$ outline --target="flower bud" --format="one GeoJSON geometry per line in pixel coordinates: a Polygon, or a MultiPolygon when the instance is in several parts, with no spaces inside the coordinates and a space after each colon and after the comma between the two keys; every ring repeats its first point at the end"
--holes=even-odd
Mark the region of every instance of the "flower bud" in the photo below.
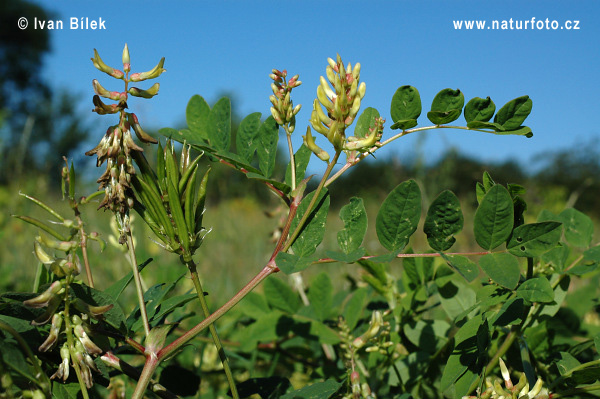
{"type": "Polygon", "coordinates": [[[357,62],[354,67],[352,71],[352,75],[354,79],[354,80],[358,80],[360,76],[360,70],[361,66],[360,63],[357,62]]]}
{"type": "Polygon", "coordinates": [[[44,235],[40,235],[36,237],[36,241],[45,246],[49,248],[55,249],[66,252],[70,251],[78,247],[78,243],[74,241],[59,241],[51,239],[44,235]]]}
{"type": "Polygon", "coordinates": [[[507,388],[512,388],[513,385],[510,376],[510,374],[506,365],[502,358],[499,358],[499,364],[501,372],[507,388]]]}
{"type": "Polygon", "coordinates": [[[139,73],[135,73],[130,76],[129,81],[133,82],[137,82],[149,79],[152,79],[156,78],[166,71],[163,67],[165,59],[163,56],[159,62],[152,70],[145,72],[139,73]]]}
{"type": "Polygon", "coordinates": [[[327,58],[327,61],[329,65],[333,70],[337,71],[338,67],[336,62],[331,58],[327,58]]]}
{"type": "Polygon", "coordinates": [[[43,249],[38,241],[34,241],[34,253],[36,257],[39,261],[45,265],[49,265],[53,263],[54,262],[54,258],[50,257],[43,249]]]}
{"type": "Polygon", "coordinates": [[[270,107],[270,110],[271,114],[275,120],[279,125],[283,125],[284,123],[282,118],[278,111],[273,107],[270,107]]]}
{"type": "Polygon", "coordinates": [[[359,87],[358,90],[358,95],[361,99],[365,96],[366,90],[366,83],[364,82],[362,82],[359,87]]]}
{"type": "Polygon", "coordinates": [[[69,378],[69,373],[70,351],[67,343],[65,342],[60,350],[60,355],[62,360],[57,371],[51,376],[51,379],[58,378],[63,379],[61,380],[65,381],[69,378]]]}
{"type": "Polygon", "coordinates": [[[144,143],[150,143],[155,144],[159,142],[144,131],[139,124],[137,116],[133,113],[128,113],[127,118],[135,133],[138,138],[144,143]]]}
{"type": "Polygon", "coordinates": [[[127,106],[120,103],[108,105],[103,103],[98,95],[93,96],[93,103],[96,107],[91,111],[98,113],[99,115],[112,114],[119,112],[119,110],[127,106]]]}
{"type": "Polygon", "coordinates": [[[87,353],[92,354],[98,354],[102,353],[102,349],[99,348],[89,337],[85,331],[82,324],[78,324],[74,326],[73,330],[75,334],[85,349],[87,353]]]}
{"type": "Polygon", "coordinates": [[[302,105],[300,104],[299,104],[295,106],[293,110],[293,114],[294,116],[298,114],[300,110],[302,105]]]}
{"type": "Polygon", "coordinates": [[[306,136],[303,136],[304,142],[305,145],[320,159],[326,162],[328,162],[330,157],[328,153],[320,148],[321,147],[317,146],[312,135],[310,127],[307,127],[307,131],[306,136]]]}
{"type": "Polygon", "coordinates": [[[57,280],[50,285],[43,293],[34,298],[24,301],[23,304],[29,307],[35,308],[39,308],[43,307],[48,306],[50,300],[58,294],[62,288],[62,284],[60,280],[57,280]]]}
{"type": "Polygon", "coordinates": [[[334,105],[328,97],[322,85],[319,85],[317,89],[317,97],[320,103],[330,112],[332,112],[334,105]]]}
{"type": "Polygon", "coordinates": [[[130,57],[127,43],[126,43],[123,50],[122,59],[123,64],[125,73],[130,71],[130,57]]]}
{"type": "Polygon", "coordinates": [[[118,79],[122,79],[124,75],[125,74],[121,71],[110,67],[103,62],[98,53],[96,49],[94,49],[94,58],[91,59],[93,63],[94,67],[95,67],[102,72],[104,72],[113,77],[118,79]]]}
{"type": "Polygon", "coordinates": [[[63,317],[61,313],[55,313],[52,318],[52,322],[49,334],[46,340],[40,345],[39,350],[41,352],[45,352],[49,350],[57,341],[60,330],[62,325],[63,317]]]}
{"type": "Polygon", "coordinates": [[[125,99],[123,93],[115,92],[117,91],[112,91],[112,92],[107,90],[99,84],[98,80],[94,79],[93,82],[93,87],[96,94],[103,97],[108,98],[115,101],[118,101],[122,99],[125,99]]]}
{"type": "Polygon", "coordinates": [[[153,97],[157,95],[159,90],[160,84],[156,83],[149,88],[150,89],[144,90],[140,89],[136,87],[132,87],[128,89],[128,93],[136,97],[139,97],[148,99],[153,97]]]}

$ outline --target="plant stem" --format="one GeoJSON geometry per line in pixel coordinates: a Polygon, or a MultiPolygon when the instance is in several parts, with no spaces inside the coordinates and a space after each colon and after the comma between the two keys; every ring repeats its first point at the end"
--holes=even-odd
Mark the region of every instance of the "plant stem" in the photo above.
{"type": "Polygon", "coordinates": [[[209,316],[180,337],[159,351],[158,358],[161,360],[175,352],[211,324],[213,323],[230,310],[250,292],[270,275],[278,270],[274,262],[272,260],[236,294],[223,305],[209,316]]]}
{"type": "MultiPolygon", "coordinates": [[[[108,366],[120,371],[131,378],[138,380],[141,375],[140,371],[126,362],[116,356],[111,352],[107,352],[101,356],[101,360],[108,366]]],[[[158,396],[164,399],[175,399],[180,397],[167,390],[166,388],[153,380],[150,380],[151,390],[158,396]]]]}
{"type": "Polygon", "coordinates": [[[156,369],[160,363],[155,353],[151,353],[146,355],[146,361],[144,367],[136,385],[136,387],[132,396],[132,399],[142,399],[156,369]]]}
{"type": "Polygon", "coordinates": [[[473,129],[466,127],[462,126],[442,125],[433,125],[405,130],[382,142],[378,146],[373,148],[367,152],[362,154],[353,162],[347,163],[333,176],[325,183],[325,187],[329,186],[334,181],[338,178],[348,169],[367,157],[368,155],[372,154],[380,148],[390,143],[395,140],[408,134],[417,132],[422,131],[447,128],[450,129],[459,129],[463,130],[476,131],[488,133],[494,133],[493,131],[482,129],[473,129]]]}
{"type": "Polygon", "coordinates": [[[583,394],[587,392],[600,391],[600,384],[592,384],[594,385],[589,385],[581,387],[570,389],[562,392],[552,393],[552,399],[572,398],[579,394],[583,394]]]}
{"type": "Polygon", "coordinates": [[[290,153],[291,178],[291,185],[292,191],[294,191],[296,187],[296,171],[295,160],[292,143],[291,140],[291,134],[289,131],[289,125],[287,124],[283,126],[286,133],[289,153],[290,153]]]}
{"type": "Polygon", "coordinates": [[[87,251],[87,236],[84,230],[83,225],[81,218],[78,215],[77,218],[79,224],[79,228],[81,239],[81,249],[84,262],[85,271],[87,276],[88,284],[91,288],[94,288],[94,283],[92,274],[89,262],[87,251]]]}
{"type": "MultiPolygon", "coordinates": [[[[66,295],[64,313],[65,331],[71,359],[71,362],[76,373],[83,399],[89,399],[89,395],[88,393],[86,384],[84,383],[79,364],[74,358],[75,350],[75,344],[73,336],[70,315],[70,303],[68,295],[66,295]]],[[[69,289],[70,278],[67,278],[67,284],[65,288],[65,292],[68,293],[69,289]]]]}
{"type": "MultiPolygon", "coordinates": [[[[229,361],[226,355],[214,324],[210,324],[209,328],[213,341],[218,353],[223,366],[233,399],[239,399],[239,397],[229,363],[229,361]]],[[[193,260],[191,260],[185,263],[190,272],[192,281],[194,285],[205,317],[210,317],[210,311],[207,304],[202,285],[197,272],[197,267],[193,260]]]]}
{"type": "Polygon", "coordinates": [[[130,261],[132,268],[136,289],[140,311],[146,337],[149,335],[150,329],[147,313],[145,305],[144,296],[143,290],[141,282],[140,274],[137,267],[137,263],[134,246],[133,239],[131,231],[126,232],[127,238],[127,244],[129,252],[130,261]]]}
{"type": "Polygon", "coordinates": [[[300,220],[296,228],[292,233],[281,251],[285,252],[289,249],[302,230],[313,209],[326,182],[341,153],[341,150],[337,150],[333,158],[328,165],[326,170],[317,188],[314,192],[313,196],[308,206],[306,211],[300,220]]]}

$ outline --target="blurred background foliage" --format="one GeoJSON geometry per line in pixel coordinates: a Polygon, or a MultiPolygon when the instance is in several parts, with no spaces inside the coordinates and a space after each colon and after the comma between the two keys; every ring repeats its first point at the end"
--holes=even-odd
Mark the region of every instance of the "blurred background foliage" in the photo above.
{"type": "MultiPolygon", "coordinates": [[[[65,88],[57,88],[43,79],[44,57],[51,51],[49,31],[28,29],[15,34],[17,26],[14,22],[20,16],[47,19],[51,17],[41,6],[21,0],[0,2],[0,291],[29,290],[37,265],[32,252],[36,229],[9,216],[15,214],[46,218],[42,211],[18,195],[19,192],[31,194],[69,215],[69,207],[61,202],[59,183],[63,155],[74,160],[79,174],[78,195],[88,195],[96,189],[94,161],[82,156],[105,131],[101,128],[92,130],[88,117],[78,113],[74,104],[91,102],[91,91],[83,98],[65,88]]],[[[338,220],[338,210],[352,195],[365,198],[372,230],[379,205],[392,188],[408,178],[417,178],[428,204],[445,188],[454,191],[461,200],[467,227],[475,208],[475,184],[487,169],[498,183],[519,183],[527,188],[528,216],[533,219],[543,207],[557,213],[566,207],[574,207],[589,215],[596,221],[600,220],[600,209],[597,204],[600,191],[600,150],[595,140],[540,155],[533,160],[513,159],[492,163],[465,156],[458,148],[451,148],[439,159],[428,159],[424,140],[409,152],[362,162],[333,184],[331,222],[325,244],[335,243],[335,235],[341,224],[338,220]]],[[[212,229],[198,255],[201,275],[205,275],[212,292],[218,292],[214,305],[230,296],[265,263],[272,249],[271,236],[278,226],[277,200],[261,185],[222,165],[213,165],[205,219],[206,227],[212,229]]],[[[135,225],[138,240],[139,260],[154,257],[146,285],[172,280],[185,272],[177,260],[148,239],[150,234],[139,220],[135,225]]],[[[126,273],[128,267],[120,249],[109,245],[102,254],[92,243],[91,261],[98,287],[105,287],[126,273]]],[[[90,204],[83,211],[89,230],[98,231],[106,241],[110,235],[109,214],[95,210],[97,205],[90,204]]],[[[472,232],[465,230],[459,235],[455,250],[469,250],[473,244],[472,232]]],[[[282,148],[275,176],[282,177],[285,171],[286,150],[282,148]]],[[[374,232],[369,230],[374,243],[367,243],[367,248],[375,253],[380,250],[374,232]]],[[[151,164],[155,157],[154,147],[144,147],[151,164]]],[[[232,128],[234,132],[243,116],[234,114],[232,128]]],[[[334,273],[347,274],[348,268],[330,268],[334,273]]],[[[235,93],[226,93],[232,100],[235,114],[235,93]]],[[[183,290],[191,288],[191,283],[185,282],[183,290]]],[[[535,131],[537,137],[543,137],[543,132],[535,131]]],[[[535,145],[524,141],[522,145],[535,145]]]]}

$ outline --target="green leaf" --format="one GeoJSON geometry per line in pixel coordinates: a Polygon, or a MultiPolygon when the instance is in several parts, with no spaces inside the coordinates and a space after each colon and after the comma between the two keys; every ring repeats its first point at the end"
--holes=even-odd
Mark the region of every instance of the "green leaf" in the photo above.
{"type": "Polygon", "coordinates": [[[302,388],[281,396],[280,399],[327,399],[331,397],[334,393],[338,391],[342,384],[341,382],[337,382],[332,379],[323,382],[319,382],[302,388]]]}
{"type": "Polygon", "coordinates": [[[544,253],[541,257],[542,261],[549,264],[553,265],[557,271],[563,271],[565,267],[570,251],[569,246],[559,243],[557,246],[544,253]]]}
{"type": "Polygon", "coordinates": [[[488,334],[488,329],[487,322],[480,314],[475,317],[468,319],[466,323],[459,329],[454,338],[454,349],[448,360],[441,377],[440,388],[444,391],[457,381],[478,358],[478,342],[481,341],[484,335],[488,334]]]}
{"type": "Polygon", "coordinates": [[[207,133],[211,146],[220,151],[228,151],[230,146],[231,136],[231,106],[229,98],[223,97],[213,106],[208,117],[207,133]]]}
{"type": "Polygon", "coordinates": [[[279,126],[272,116],[269,116],[263,123],[259,129],[257,151],[259,162],[259,168],[266,178],[270,178],[274,170],[277,150],[277,146],[279,135],[279,126]]]}
{"type": "Polygon", "coordinates": [[[469,282],[473,281],[479,274],[479,269],[476,263],[464,256],[458,255],[442,255],[442,256],[449,266],[458,271],[458,273],[462,276],[469,282]]]}
{"type": "Polygon", "coordinates": [[[236,385],[240,397],[245,398],[249,397],[255,394],[259,395],[261,399],[273,399],[278,398],[287,392],[291,388],[293,389],[289,379],[275,376],[270,377],[256,378],[251,378],[236,385]]]}
{"type": "Polygon", "coordinates": [[[348,263],[353,263],[357,261],[361,258],[366,255],[366,248],[362,247],[348,253],[339,252],[331,251],[325,251],[325,256],[339,262],[348,263]]]}
{"type": "MultiPolygon", "coordinates": [[[[330,198],[328,191],[324,189],[320,194],[312,211],[307,219],[298,236],[292,245],[292,248],[295,254],[301,257],[305,257],[313,254],[318,246],[322,241],[325,233],[325,225],[329,208],[330,198]]],[[[314,191],[304,198],[298,207],[296,215],[292,222],[290,231],[294,231],[301,219],[308,209],[307,209],[314,195],[314,191]]]]}
{"type": "Polygon", "coordinates": [[[524,302],[522,298],[515,298],[513,297],[506,301],[501,308],[490,321],[492,325],[502,327],[518,324],[522,322],[523,313],[525,308],[524,306],[524,302]]]}
{"type": "Polygon", "coordinates": [[[277,254],[275,259],[277,267],[285,274],[292,274],[304,270],[311,265],[314,260],[316,260],[311,257],[301,257],[295,254],[281,252],[277,254]]]}
{"type": "Polygon", "coordinates": [[[255,292],[251,292],[240,302],[239,307],[243,315],[248,316],[256,320],[270,312],[270,308],[264,296],[259,294],[255,292]]]}
{"type": "Polygon", "coordinates": [[[475,97],[468,102],[465,107],[464,112],[464,116],[467,123],[474,121],[478,121],[487,122],[491,119],[495,112],[496,108],[494,102],[488,96],[484,99],[477,97],[475,97]]]}
{"type": "Polygon", "coordinates": [[[288,313],[293,314],[298,310],[301,304],[300,300],[297,294],[293,291],[291,287],[282,280],[274,277],[266,279],[263,285],[264,289],[264,294],[269,304],[274,308],[276,308],[288,313]]]}
{"type": "Polygon", "coordinates": [[[40,221],[34,218],[28,216],[14,215],[13,216],[35,226],[48,233],[56,238],[61,241],[67,241],[67,238],[61,234],[51,227],[40,221]]]}
{"type": "Polygon", "coordinates": [[[494,253],[485,255],[479,260],[479,264],[483,271],[496,283],[511,290],[515,289],[520,279],[520,270],[518,262],[514,256],[506,253],[494,253]]]}
{"type": "Polygon", "coordinates": [[[261,112],[255,112],[247,116],[241,121],[236,134],[236,148],[239,156],[248,163],[251,163],[258,144],[258,134],[261,124],[261,112]]]}
{"type": "Polygon", "coordinates": [[[600,333],[599,333],[594,336],[594,342],[595,348],[597,353],[600,354],[600,333]]]}
{"type": "Polygon", "coordinates": [[[103,314],[103,318],[108,324],[122,332],[125,332],[125,316],[119,304],[108,294],[102,291],[99,291],[88,286],[79,284],[71,284],[70,286],[73,292],[74,296],[82,300],[89,305],[95,306],[114,305],[110,310],[103,314]]]}
{"type": "Polygon", "coordinates": [[[393,252],[401,250],[405,247],[408,242],[411,235],[416,231],[421,214],[421,193],[418,184],[413,180],[409,180],[402,183],[392,190],[382,204],[377,216],[376,223],[376,230],[378,238],[383,247],[393,252]]]}
{"type": "Polygon", "coordinates": [[[445,251],[451,248],[455,241],[454,235],[461,231],[463,227],[463,217],[460,206],[460,202],[453,192],[446,190],[439,194],[430,206],[428,210],[423,229],[427,237],[428,242],[432,249],[436,251],[445,251]]]}
{"type": "Polygon", "coordinates": [[[518,128],[511,130],[496,130],[495,134],[500,135],[520,135],[529,138],[533,136],[532,129],[526,126],[522,126],[518,128]]]}
{"type": "Polygon", "coordinates": [[[438,293],[442,307],[446,313],[452,320],[470,310],[476,303],[476,294],[473,289],[461,281],[453,280],[438,288],[438,293]]]}
{"type": "Polygon", "coordinates": [[[65,384],[60,382],[54,381],[52,384],[52,395],[53,399],[78,399],[82,397],[80,394],[81,388],[78,382],[65,384]]]}
{"type": "Polygon", "coordinates": [[[507,189],[500,185],[494,185],[484,196],[476,211],[474,218],[474,231],[475,239],[480,246],[484,249],[490,251],[496,248],[509,238],[514,224],[514,212],[513,201],[507,189]]]}
{"type": "MultiPolygon", "coordinates": [[[[198,141],[207,141],[209,137],[207,128],[210,111],[210,107],[206,101],[199,95],[194,95],[189,101],[186,108],[186,121],[190,132],[194,139],[187,142],[198,141]]],[[[162,131],[160,133],[165,135],[162,131]]]]}
{"type": "Polygon", "coordinates": [[[168,181],[167,183],[169,207],[172,218],[173,219],[179,240],[178,241],[188,255],[190,252],[190,239],[181,204],[177,190],[172,183],[168,181]]]}
{"type": "Polygon", "coordinates": [[[276,180],[267,178],[260,174],[250,172],[245,174],[248,179],[256,180],[259,181],[267,183],[286,194],[289,194],[291,191],[291,187],[286,184],[276,180]]]}
{"type": "Polygon", "coordinates": [[[555,222],[542,222],[523,225],[515,228],[509,241],[507,247],[510,253],[516,256],[527,257],[536,257],[553,248],[559,242],[562,232],[561,223],[555,222]]]}
{"type": "Polygon", "coordinates": [[[448,341],[448,334],[451,327],[445,320],[419,320],[415,322],[414,321],[403,327],[403,331],[409,341],[419,348],[431,354],[435,353],[439,349],[448,341]]]}
{"type": "Polygon", "coordinates": [[[569,244],[579,247],[589,247],[593,236],[593,222],[588,216],[573,208],[569,208],[561,212],[558,216],[558,220],[563,223],[564,227],[565,237],[569,244]]]}
{"type": "Polygon", "coordinates": [[[520,285],[516,292],[516,295],[530,302],[534,302],[549,303],[554,301],[554,293],[550,283],[545,277],[538,277],[527,280],[520,285]]]}
{"type": "Polygon", "coordinates": [[[420,96],[417,89],[409,85],[405,85],[398,88],[392,98],[391,107],[391,116],[394,123],[391,128],[405,130],[413,127],[417,125],[417,120],[421,113],[422,107],[420,96]]]}
{"type": "Polygon", "coordinates": [[[358,322],[363,315],[367,300],[367,288],[362,288],[355,291],[344,307],[343,316],[350,331],[354,330],[358,322]]]}
{"type": "Polygon", "coordinates": [[[361,245],[367,230],[367,216],[362,198],[352,197],[349,202],[350,203],[341,208],[339,215],[341,220],[344,222],[344,229],[337,233],[337,237],[338,245],[346,255],[357,250],[361,245]]]}
{"type": "Polygon", "coordinates": [[[185,294],[183,295],[175,296],[162,301],[156,309],[156,313],[151,317],[150,323],[152,327],[156,327],[160,324],[164,323],[164,318],[173,312],[180,308],[187,303],[193,300],[198,298],[196,294],[185,294]]]}
{"type": "MultiPolygon", "coordinates": [[[[129,272],[129,273],[103,291],[115,300],[116,302],[120,296],[129,283],[133,280],[133,272],[129,272]]],[[[150,258],[138,265],[138,271],[140,272],[154,259],[150,258]]]]}
{"type": "MultiPolygon", "coordinates": [[[[304,178],[306,171],[306,169],[309,163],[312,152],[310,149],[303,144],[296,152],[294,156],[295,163],[296,179],[296,185],[297,187],[304,178]]],[[[285,181],[286,185],[291,186],[291,164],[289,162],[286,170],[285,181]]]]}
{"type": "Polygon", "coordinates": [[[375,126],[376,119],[380,117],[379,112],[375,108],[369,107],[362,112],[357,121],[356,126],[354,132],[354,136],[361,138],[366,138],[369,134],[369,129],[375,126]]]}
{"type": "Polygon", "coordinates": [[[28,366],[28,362],[25,357],[20,347],[18,347],[3,339],[0,333],[0,353],[2,353],[2,359],[4,364],[14,370],[26,377],[31,381],[37,381],[34,371],[28,366]]]}
{"type": "Polygon", "coordinates": [[[325,272],[320,272],[313,280],[310,286],[307,296],[316,316],[319,321],[323,321],[327,319],[331,313],[332,309],[333,295],[333,286],[328,274],[325,272]]]}
{"type": "Polygon", "coordinates": [[[459,90],[453,90],[448,88],[442,90],[436,94],[432,103],[431,110],[427,115],[429,120],[436,125],[446,124],[452,122],[460,117],[464,103],[464,94],[459,90]]]}
{"type": "Polygon", "coordinates": [[[526,95],[512,100],[503,106],[498,112],[494,118],[494,122],[499,124],[506,130],[514,130],[519,129],[531,111],[532,107],[532,100],[526,95]]]}

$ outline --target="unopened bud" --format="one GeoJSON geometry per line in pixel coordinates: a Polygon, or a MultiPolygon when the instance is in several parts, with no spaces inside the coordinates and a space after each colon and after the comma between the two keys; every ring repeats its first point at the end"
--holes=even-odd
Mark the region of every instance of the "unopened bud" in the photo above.
{"type": "Polygon", "coordinates": [[[334,107],[334,106],[332,102],[328,97],[322,85],[319,85],[317,89],[317,97],[320,103],[331,113],[334,107]]]}
{"type": "Polygon", "coordinates": [[[127,43],[126,43],[123,50],[122,59],[123,64],[125,73],[130,71],[130,56],[127,43]]]}
{"type": "Polygon", "coordinates": [[[295,106],[293,110],[293,114],[294,116],[298,114],[300,110],[302,105],[300,104],[299,104],[295,106]]]}
{"type": "Polygon", "coordinates": [[[283,125],[284,123],[282,118],[278,111],[273,107],[270,107],[270,110],[271,114],[275,120],[279,125],[283,125]]]}
{"type": "Polygon", "coordinates": [[[358,90],[358,95],[361,99],[365,96],[366,90],[366,83],[364,82],[362,82],[359,87],[358,90]]]}
{"type": "Polygon", "coordinates": [[[93,85],[94,91],[97,95],[116,101],[120,101],[118,100],[124,99],[124,94],[116,91],[111,91],[113,92],[106,90],[103,86],[102,87],[98,81],[99,80],[93,79],[93,85]]]}

